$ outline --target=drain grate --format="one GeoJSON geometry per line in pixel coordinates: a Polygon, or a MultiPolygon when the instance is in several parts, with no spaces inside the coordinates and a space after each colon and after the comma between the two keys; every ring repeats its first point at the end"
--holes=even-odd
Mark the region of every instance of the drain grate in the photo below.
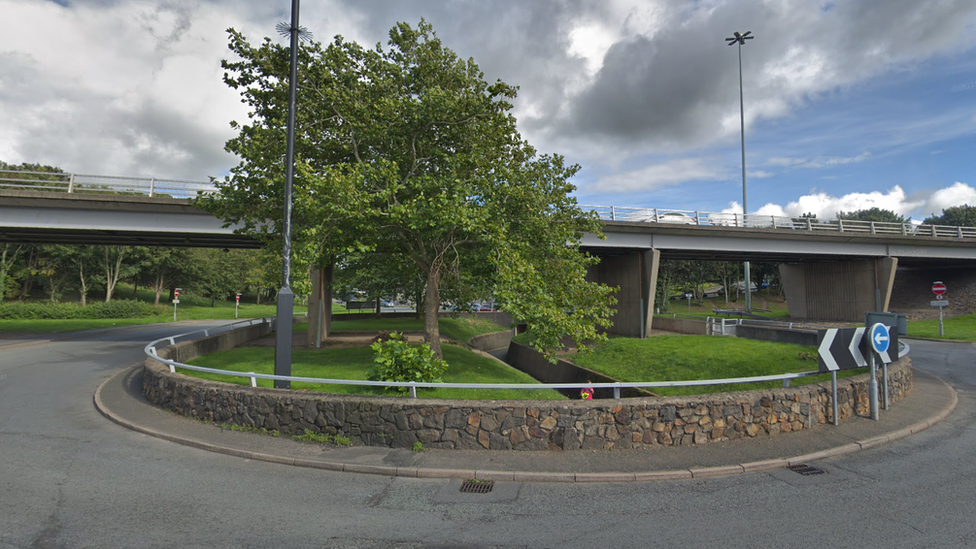
{"type": "Polygon", "coordinates": [[[493,487],[493,481],[488,480],[468,479],[463,482],[460,488],[460,492],[465,493],[475,493],[482,494],[491,492],[493,487]]]}
{"type": "Polygon", "coordinates": [[[821,475],[826,473],[826,471],[815,467],[804,464],[799,464],[795,465],[792,465],[787,468],[792,471],[804,476],[821,475]]]}

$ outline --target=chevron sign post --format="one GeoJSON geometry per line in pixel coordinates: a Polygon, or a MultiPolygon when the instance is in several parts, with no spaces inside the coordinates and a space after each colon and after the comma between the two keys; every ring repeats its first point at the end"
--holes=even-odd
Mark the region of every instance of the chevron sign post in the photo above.
{"type": "Polygon", "coordinates": [[[859,327],[857,328],[827,329],[818,331],[818,348],[819,368],[821,373],[825,373],[858,368],[868,365],[862,347],[865,328],[859,327]]]}
{"type": "Polygon", "coordinates": [[[818,331],[818,359],[820,373],[832,373],[833,404],[834,424],[838,424],[837,393],[836,373],[841,370],[846,370],[870,366],[869,396],[872,419],[878,420],[878,389],[875,364],[880,362],[884,367],[884,380],[885,410],[888,405],[887,365],[898,358],[898,340],[897,331],[883,324],[877,323],[870,326],[854,328],[834,328],[818,331]]]}

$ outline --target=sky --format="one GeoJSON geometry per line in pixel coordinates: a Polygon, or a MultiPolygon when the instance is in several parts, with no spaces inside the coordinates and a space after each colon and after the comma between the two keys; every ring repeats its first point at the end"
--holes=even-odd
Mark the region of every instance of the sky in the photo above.
{"type": "MultiPolygon", "coordinates": [[[[976,1],[970,0],[599,0],[374,0],[305,0],[299,21],[320,42],[339,34],[368,47],[383,42],[396,22],[429,21],[445,45],[479,64],[489,82],[498,79],[520,87],[514,110],[522,135],[540,152],[561,154],[582,168],[573,179],[580,204],[704,211],[742,211],[743,193],[739,98],[739,52],[742,58],[747,208],[750,213],[831,217],[838,212],[878,207],[920,220],[953,205],[976,204],[976,1]],[[725,41],[734,32],[751,31],[754,38],[740,48],[725,41]]],[[[275,30],[276,23],[291,21],[289,0],[0,0],[0,161],[48,164],[76,173],[199,180],[223,176],[239,161],[222,148],[234,134],[229,122],[247,118],[239,96],[222,82],[221,59],[229,58],[226,29],[233,26],[256,44],[266,36],[285,43],[275,30]]]]}

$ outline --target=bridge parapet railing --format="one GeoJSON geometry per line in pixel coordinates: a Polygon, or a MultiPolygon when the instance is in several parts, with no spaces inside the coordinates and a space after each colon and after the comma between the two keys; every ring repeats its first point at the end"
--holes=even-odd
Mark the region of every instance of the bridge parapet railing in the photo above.
{"type": "Polygon", "coordinates": [[[209,182],[154,178],[97,175],[54,172],[7,170],[0,170],[0,188],[36,191],[99,194],[117,194],[156,197],[169,197],[183,199],[194,198],[203,192],[215,191],[215,186],[209,182]]]}
{"type": "Polygon", "coordinates": [[[642,222],[675,225],[687,225],[780,230],[885,235],[897,235],[919,237],[976,239],[976,227],[965,227],[903,223],[834,219],[829,220],[812,218],[724,212],[710,212],[685,210],[607,206],[581,205],[582,209],[595,212],[601,220],[608,221],[642,222]]]}

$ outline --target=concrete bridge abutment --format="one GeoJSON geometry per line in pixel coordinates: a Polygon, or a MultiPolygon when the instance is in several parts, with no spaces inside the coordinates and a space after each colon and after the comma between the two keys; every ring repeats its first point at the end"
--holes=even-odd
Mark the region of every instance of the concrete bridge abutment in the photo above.
{"type": "Polygon", "coordinates": [[[618,286],[616,312],[611,318],[613,325],[607,330],[610,334],[642,338],[650,334],[654,311],[657,279],[660,260],[660,251],[655,249],[629,251],[610,255],[600,256],[600,263],[589,268],[588,280],[614,287],[618,286]]]}
{"type": "Polygon", "coordinates": [[[785,263],[780,265],[780,274],[791,318],[840,320],[857,322],[863,320],[865,311],[888,311],[894,282],[898,259],[893,257],[880,258],[798,263],[785,263]]]}

